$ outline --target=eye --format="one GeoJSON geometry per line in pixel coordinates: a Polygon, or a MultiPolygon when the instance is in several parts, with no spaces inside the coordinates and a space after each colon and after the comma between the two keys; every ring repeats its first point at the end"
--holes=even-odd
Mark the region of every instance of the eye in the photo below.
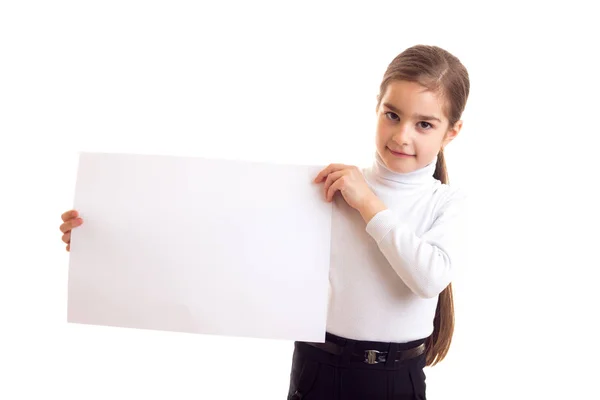
{"type": "Polygon", "coordinates": [[[385,114],[387,118],[391,120],[396,121],[399,119],[398,115],[392,112],[386,112],[385,114]]]}
{"type": "Polygon", "coordinates": [[[429,129],[434,128],[432,127],[434,126],[429,123],[424,121],[420,121],[419,123],[421,128],[426,130],[429,129]]]}

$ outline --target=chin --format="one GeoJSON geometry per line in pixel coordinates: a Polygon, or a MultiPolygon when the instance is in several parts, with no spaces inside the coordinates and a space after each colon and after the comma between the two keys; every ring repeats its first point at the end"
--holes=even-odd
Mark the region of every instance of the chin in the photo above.
{"type": "Polygon", "coordinates": [[[395,172],[404,173],[411,172],[416,169],[416,157],[404,158],[399,158],[393,154],[389,150],[384,152],[384,153],[381,157],[385,164],[387,168],[395,172]]]}
{"type": "Polygon", "coordinates": [[[383,158],[383,159],[388,169],[394,172],[401,173],[407,173],[412,172],[416,170],[416,164],[414,159],[402,160],[395,159],[393,155],[389,155],[383,158]]]}

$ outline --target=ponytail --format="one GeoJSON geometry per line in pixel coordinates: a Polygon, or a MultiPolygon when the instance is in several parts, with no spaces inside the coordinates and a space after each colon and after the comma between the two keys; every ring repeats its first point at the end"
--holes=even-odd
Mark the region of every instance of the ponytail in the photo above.
{"type": "MultiPolygon", "coordinates": [[[[434,366],[445,358],[449,350],[454,332],[454,305],[453,300],[452,285],[450,284],[440,293],[434,319],[434,330],[431,336],[426,339],[426,366],[434,366]]],[[[449,183],[443,150],[439,150],[436,168],[433,177],[445,184],[449,183]]]]}

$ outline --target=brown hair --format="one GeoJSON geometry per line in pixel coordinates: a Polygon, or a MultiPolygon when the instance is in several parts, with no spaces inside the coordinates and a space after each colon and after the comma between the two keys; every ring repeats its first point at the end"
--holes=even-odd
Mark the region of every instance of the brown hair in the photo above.
{"type": "MultiPolygon", "coordinates": [[[[464,110],[469,93],[470,87],[468,72],[459,59],[445,50],[436,46],[416,45],[405,50],[393,59],[389,65],[384,75],[377,98],[377,110],[390,82],[400,80],[416,82],[441,96],[445,101],[444,112],[449,121],[448,131],[459,121],[464,110]]],[[[432,366],[443,360],[447,354],[451,343],[454,330],[454,307],[451,283],[440,293],[434,319],[434,330],[431,336],[426,339],[426,365],[432,366]]],[[[435,172],[433,176],[445,184],[449,183],[443,150],[440,148],[435,172]]]]}

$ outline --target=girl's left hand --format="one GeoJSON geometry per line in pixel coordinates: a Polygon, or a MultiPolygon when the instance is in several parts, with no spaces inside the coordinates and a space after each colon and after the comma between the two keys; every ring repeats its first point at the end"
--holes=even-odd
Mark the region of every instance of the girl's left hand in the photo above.
{"type": "Polygon", "coordinates": [[[331,202],[336,191],[340,192],[347,203],[352,207],[359,210],[376,197],[367,184],[361,172],[357,167],[340,164],[331,164],[320,172],[315,179],[315,183],[319,183],[325,181],[324,188],[325,197],[328,202],[331,202]]]}

